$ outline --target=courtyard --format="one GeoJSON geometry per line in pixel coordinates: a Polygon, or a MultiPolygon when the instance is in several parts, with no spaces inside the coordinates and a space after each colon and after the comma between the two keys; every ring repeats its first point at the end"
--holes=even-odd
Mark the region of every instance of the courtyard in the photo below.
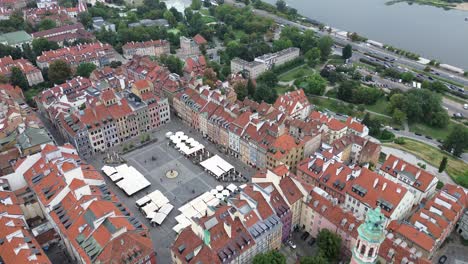
{"type": "MultiPolygon", "coordinates": [[[[181,213],[177,209],[194,198],[214,188],[218,185],[226,186],[230,182],[220,182],[203,170],[201,166],[194,164],[191,160],[186,158],[174,148],[169,145],[169,139],[164,135],[168,132],[182,131],[187,135],[202,143],[210,153],[220,156],[235,167],[235,169],[250,179],[255,170],[244,164],[236,158],[220,152],[217,146],[203,138],[200,134],[181,122],[179,119],[175,118],[169,123],[150,134],[153,139],[157,138],[157,141],[144,147],[125,154],[121,157],[126,160],[129,166],[133,166],[151,182],[151,186],[129,197],[106,176],[103,175],[106,181],[108,186],[140,221],[146,225],[150,230],[154,248],[157,253],[157,259],[158,263],[171,263],[171,258],[169,248],[175,239],[177,234],[171,229],[178,223],[174,218],[181,213]],[[155,190],[159,190],[168,198],[174,209],[168,216],[161,226],[151,227],[150,220],[145,218],[143,214],[139,211],[135,203],[138,199],[155,190]],[[170,178],[166,177],[166,172],[173,170],[179,172],[176,178],[170,178]]],[[[102,160],[105,155],[97,155],[90,161],[99,171],[104,164],[102,160]]],[[[241,183],[234,183],[238,185],[241,183]]]]}

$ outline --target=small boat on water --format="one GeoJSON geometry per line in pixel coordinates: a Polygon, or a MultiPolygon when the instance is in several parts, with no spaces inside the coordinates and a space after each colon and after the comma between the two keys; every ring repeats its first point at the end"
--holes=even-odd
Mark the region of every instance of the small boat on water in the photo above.
{"type": "Polygon", "coordinates": [[[467,18],[466,16],[465,21],[468,21],[468,17],[467,18]]]}

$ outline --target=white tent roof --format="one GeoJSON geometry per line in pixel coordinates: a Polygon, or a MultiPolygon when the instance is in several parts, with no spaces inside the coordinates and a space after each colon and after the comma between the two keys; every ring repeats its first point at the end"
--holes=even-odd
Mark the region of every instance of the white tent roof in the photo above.
{"type": "Polygon", "coordinates": [[[102,167],[102,171],[103,171],[105,175],[109,177],[110,176],[113,174],[117,173],[117,170],[113,167],[105,165],[105,166],[102,167]]]}
{"type": "Polygon", "coordinates": [[[163,221],[164,221],[167,216],[167,215],[157,212],[159,213],[156,213],[154,217],[153,217],[151,221],[153,223],[157,223],[155,224],[161,225],[163,221]]]}
{"type": "Polygon", "coordinates": [[[183,131],[179,131],[174,134],[179,137],[185,134],[184,133],[183,131]]]}
{"type": "Polygon", "coordinates": [[[124,177],[123,175],[119,173],[114,173],[116,174],[112,174],[111,176],[108,177],[114,182],[117,182],[123,179],[124,177]]]}
{"type": "Polygon", "coordinates": [[[234,192],[237,188],[237,186],[232,183],[230,184],[225,188],[228,189],[230,192],[234,192]]]}
{"type": "Polygon", "coordinates": [[[151,201],[151,199],[147,196],[143,196],[143,197],[136,201],[136,205],[139,207],[140,207],[145,204],[151,201]]]}
{"type": "Polygon", "coordinates": [[[229,196],[230,193],[229,190],[223,190],[222,193],[223,196],[229,196]]]}
{"type": "Polygon", "coordinates": [[[173,133],[169,131],[170,132],[168,132],[165,134],[167,138],[171,138],[169,137],[173,136],[173,133]]]}
{"type": "Polygon", "coordinates": [[[213,199],[208,202],[207,203],[208,206],[212,206],[213,207],[217,206],[220,202],[219,199],[213,199]]]}
{"type": "Polygon", "coordinates": [[[157,207],[160,207],[164,206],[164,205],[169,203],[169,201],[167,197],[164,196],[162,197],[157,200],[153,201],[155,203],[159,206],[157,207]]]}
{"type": "Polygon", "coordinates": [[[166,215],[167,215],[173,210],[174,206],[169,203],[166,204],[162,207],[160,208],[158,212],[162,213],[166,215]]]}
{"type": "Polygon", "coordinates": [[[183,142],[184,141],[188,140],[188,136],[187,135],[184,135],[180,136],[180,138],[183,142]]]}
{"type": "Polygon", "coordinates": [[[151,213],[157,211],[159,209],[157,205],[156,204],[151,202],[152,203],[147,204],[146,206],[142,207],[142,210],[147,217],[149,218],[151,217],[149,217],[151,213]]]}
{"type": "Polygon", "coordinates": [[[221,185],[217,185],[216,188],[217,191],[220,192],[225,188],[221,185]]]}
{"type": "Polygon", "coordinates": [[[172,228],[178,235],[182,230],[182,229],[186,228],[182,226],[183,225],[178,224],[172,228]]]}
{"type": "Polygon", "coordinates": [[[129,167],[125,164],[122,165],[116,168],[118,172],[118,173],[122,175],[123,177],[122,181],[117,182],[117,184],[126,194],[130,196],[143,189],[151,185],[151,183],[139,172],[133,167],[129,167]]]}
{"type": "Polygon", "coordinates": [[[153,219],[155,216],[157,212],[155,211],[151,212],[146,216],[146,218],[151,219],[153,219]]]}
{"type": "Polygon", "coordinates": [[[219,177],[220,176],[234,168],[234,167],[219,156],[217,155],[216,155],[200,163],[204,168],[210,171],[219,177]]]}
{"type": "Polygon", "coordinates": [[[199,213],[191,206],[187,208],[187,209],[182,212],[184,216],[188,218],[189,219],[190,219],[199,213]]]}
{"type": "Polygon", "coordinates": [[[190,138],[186,140],[186,143],[190,143],[189,144],[195,141],[195,139],[194,138],[190,138]]]}

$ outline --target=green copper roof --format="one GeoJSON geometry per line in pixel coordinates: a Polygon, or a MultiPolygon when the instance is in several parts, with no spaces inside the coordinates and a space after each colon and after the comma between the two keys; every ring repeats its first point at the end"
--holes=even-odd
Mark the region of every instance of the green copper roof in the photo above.
{"type": "Polygon", "coordinates": [[[9,45],[15,45],[24,43],[32,41],[32,39],[31,35],[30,35],[24,31],[18,31],[14,32],[7,33],[0,35],[0,42],[6,43],[9,45]]]}
{"type": "Polygon", "coordinates": [[[374,243],[380,243],[385,239],[384,232],[384,224],[386,220],[384,215],[381,212],[380,207],[377,207],[373,210],[368,210],[366,217],[365,222],[359,226],[358,231],[361,238],[369,242],[374,243]]]}

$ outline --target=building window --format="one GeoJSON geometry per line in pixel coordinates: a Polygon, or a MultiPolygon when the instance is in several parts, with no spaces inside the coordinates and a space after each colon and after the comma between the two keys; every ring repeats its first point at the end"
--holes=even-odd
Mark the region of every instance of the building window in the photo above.
{"type": "Polygon", "coordinates": [[[368,252],[368,257],[373,257],[374,248],[372,247],[371,247],[368,252]]]}

